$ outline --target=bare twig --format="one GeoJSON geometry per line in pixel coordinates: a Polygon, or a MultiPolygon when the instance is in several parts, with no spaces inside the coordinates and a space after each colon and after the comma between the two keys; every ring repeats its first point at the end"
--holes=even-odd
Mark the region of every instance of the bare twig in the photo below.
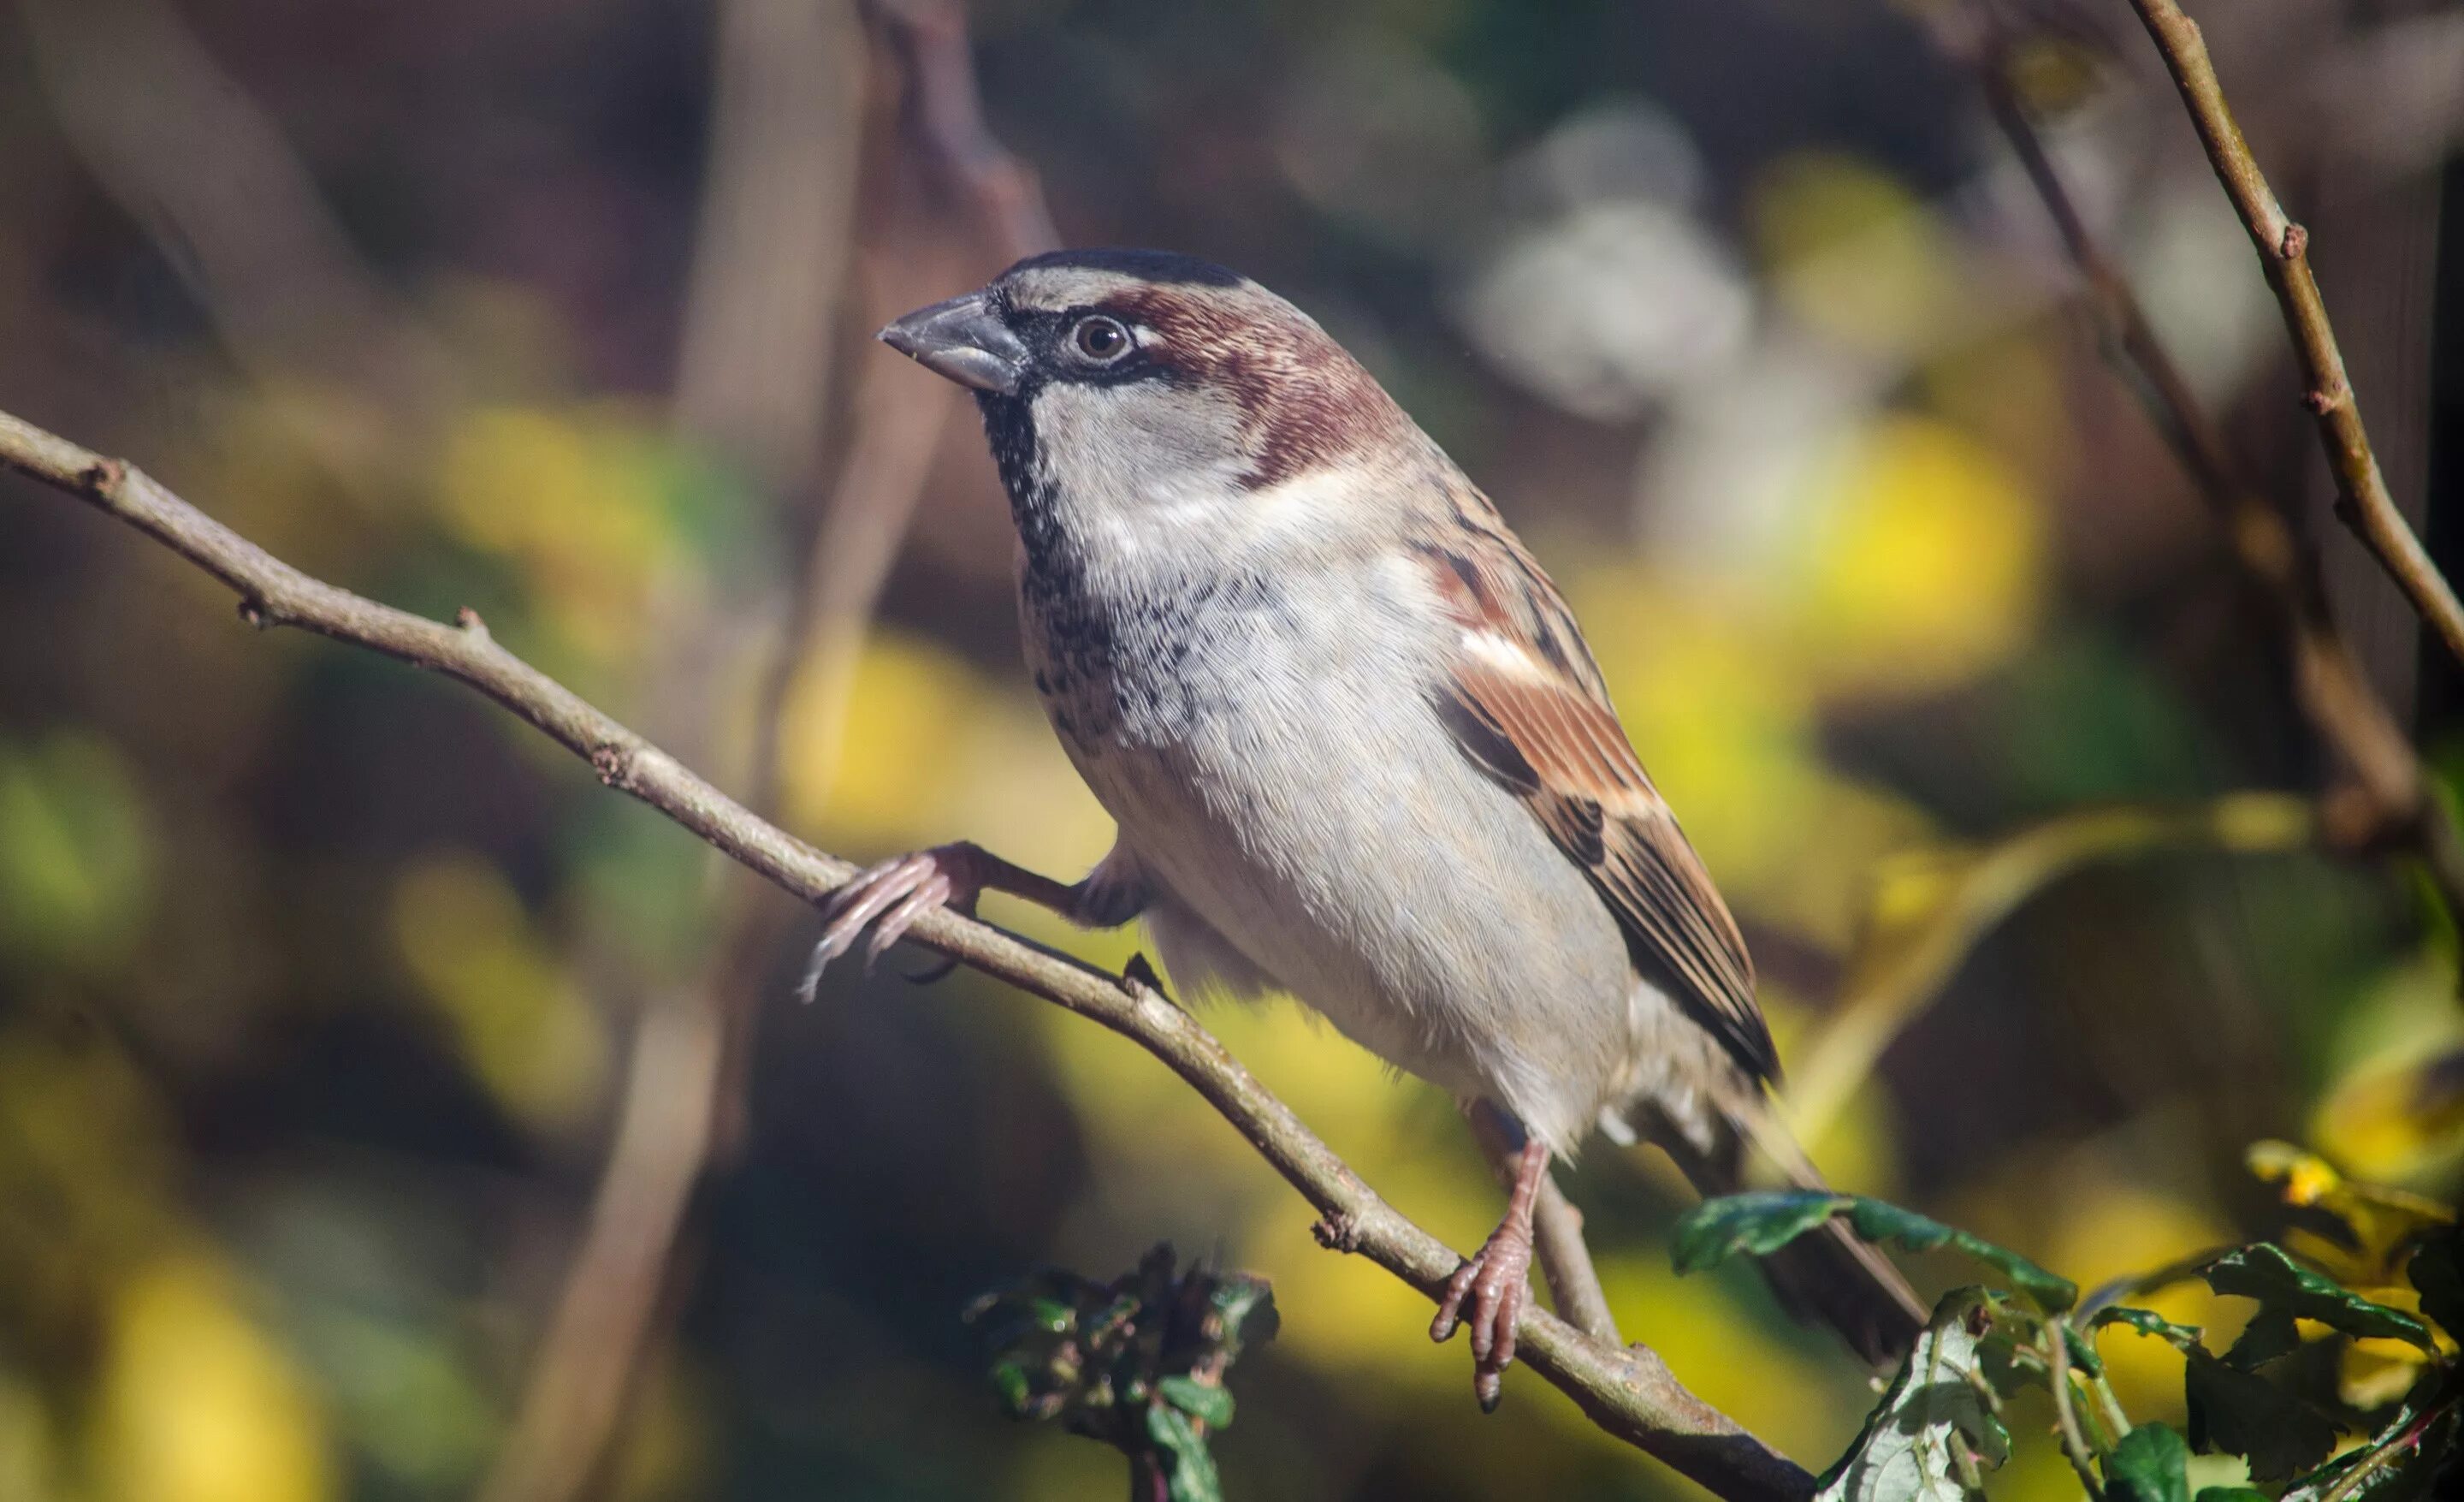
{"type": "Polygon", "coordinates": [[[2043,1327],[2046,1342],[2043,1350],[2062,1448],[2092,1502],[2102,1502],[2104,1491],[2097,1477],[2092,1457],[2079,1423],[2076,1395],[2072,1387],[2066,1325],[2060,1318],[2048,1320],[2043,1327]]]}
{"type": "MultiPolygon", "coordinates": [[[[1544,1177],[1534,1209],[1535,1254],[1558,1314],[1589,1335],[1610,1345],[1623,1344],[1582,1233],[1584,1219],[1551,1176],[1544,1177]]],[[[1503,1188],[1511,1189],[1524,1138],[1521,1129],[1506,1115],[1485,1101],[1475,1104],[1466,1114],[1473,1135],[1503,1188]]]]}
{"type": "Polygon", "coordinates": [[[2322,739],[2339,756],[2365,800],[2366,819],[2330,822],[2343,845],[2388,834],[2416,848],[2450,914],[2464,920],[2464,846],[2444,806],[2429,796],[2427,780],[2411,742],[2336,629],[2317,584],[2315,561],[2280,513],[2247,483],[2229,445],[2155,332],[2128,281],[2090,231],[2022,103],[2013,80],[2011,37],[1990,8],[1979,8],[1980,33],[1937,33],[1954,52],[1973,55],[1989,106],[2048,211],[2090,293],[2089,305],[2134,391],[2216,516],[2233,557],[2257,587],[2257,598],[2288,643],[2295,698],[2322,739]]]}
{"type": "Polygon", "coordinates": [[[2286,213],[2261,172],[2229,107],[2198,25],[2172,0],[2132,0],[2184,101],[2211,166],[2246,228],[2281,308],[2306,381],[2304,403],[2317,418],[2322,446],[2341,491],[2339,514],[2370,549],[2453,654],[2464,661],[2464,605],[2434,565],[2390,496],[2370,443],[2307,253],[2309,233],[2286,213]]]}
{"type": "MultiPolygon", "coordinates": [[[[660,750],[495,643],[474,613],[451,627],[388,607],[302,573],[205,515],[141,472],[0,412],[0,461],[143,532],[236,591],[244,618],[260,626],[292,626],[369,649],[466,683],[588,762],[605,784],[636,798],[798,898],[818,902],[856,873],[852,864],[815,850],[758,817],[660,750]]],[[[1463,1259],[1385,1202],[1196,1021],[1150,984],[1106,973],[958,914],[936,909],[918,919],[912,937],[943,954],[1112,1029],[1141,1046],[1188,1083],[1320,1212],[1319,1239],[1330,1248],[1359,1253],[1432,1297],[1463,1259]]],[[[1554,1315],[1535,1310],[1525,1315],[1521,1349],[1534,1372],[1572,1397],[1601,1428],[1639,1447],[1722,1496],[1734,1499],[1807,1498],[1814,1479],[1686,1390],[1649,1350],[1607,1347],[1554,1315]]]]}

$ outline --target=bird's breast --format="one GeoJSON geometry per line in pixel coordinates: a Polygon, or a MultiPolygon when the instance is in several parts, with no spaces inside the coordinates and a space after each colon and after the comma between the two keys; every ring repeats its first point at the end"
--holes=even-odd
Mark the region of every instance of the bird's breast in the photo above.
{"type": "Polygon", "coordinates": [[[1184,906],[1269,976],[1385,1059],[1461,1093],[1505,1095],[1529,1120],[1587,1121],[1607,1077],[1627,1056],[1631,965],[1608,911],[1520,802],[1486,779],[1454,742],[1433,706],[1453,630],[1412,591],[1409,575],[1370,564],[1305,575],[1228,574],[1171,590],[1114,595],[1021,580],[1028,656],[1036,686],[1069,754],[1145,867],[1184,906]]]}

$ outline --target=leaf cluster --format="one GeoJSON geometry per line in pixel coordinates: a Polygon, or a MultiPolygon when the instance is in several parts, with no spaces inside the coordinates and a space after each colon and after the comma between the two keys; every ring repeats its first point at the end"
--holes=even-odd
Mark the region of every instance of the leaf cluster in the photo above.
{"type": "Polygon", "coordinates": [[[1673,1250],[1680,1272],[1699,1270],[1739,1255],[1768,1255],[1835,1218],[1862,1239],[1920,1251],[1948,1248],[1982,1266],[1999,1287],[1962,1287],[1947,1294],[1849,1450],[1822,1478],[1817,1502],[1960,1502],[1983,1496],[1981,1476],[2012,1452],[2004,1405],[2028,1388],[2053,1398],[2057,1436],[2087,1493],[2102,1502],[2400,1502],[2427,1494],[2453,1457],[2464,1400],[2452,1332],[2464,1328],[2464,1232],[2440,1206],[2340,1182],[2322,1163],[2285,1159],[2286,1149],[2254,1154],[2254,1166],[2298,1189],[2322,1245],[2343,1248],[2329,1268],[2269,1241],[2225,1249],[2080,1301],[2077,1286],[2010,1249],[1879,1200],[1817,1191],[1757,1192],[1706,1202],[1681,1222],[1673,1250]],[[2107,1381],[2094,1336],[2109,1327],[2169,1342],[2185,1355],[2188,1435],[2157,1423],[2133,1424],[2107,1381]],[[2334,1405],[2300,1390],[2301,1364],[2283,1359],[2322,1336],[2407,1349],[2417,1376],[2398,1403],[2334,1405]],[[2192,1277],[2257,1306],[2239,1336],[2220,1356],[2206,1348],[2201,1332],[2118,1299],[2192,1277]],[[2255,1484],[2191,1487],[2193,1452],[2226,1457],[2255,1484]],[[2383,1287],[2399,1268],[2409,1289],[2383,1287]],[[2418,1305],[2418,1314],[2384,1300],[2391,1295],[2418,1305]]]}
{"type": "Polygon", "coordinates": [[[1132,1272],[1103,1284],[1064,1270],[1042,1269],[1009,1290],[986,1294],[970,1307],[965,1317],[983,1332],[993,1352],[989,1377],[1006,1410],[1017,1419],[1061,1422],[1073,1432],[1110,1444],[1130,1458],[1134,1475],[1154,1475],[1171,1502],[1221,1502],[1221,1485],[1208,1445],[1209,1435],[1230,1425],[1236,1409],[1224,1374],[1247,1345],[1272,1337],[1279,1322],[1266,1280],[1196,1268],[1177,1275],[1172,1248],[1158,1244],[1132,1272]]]}

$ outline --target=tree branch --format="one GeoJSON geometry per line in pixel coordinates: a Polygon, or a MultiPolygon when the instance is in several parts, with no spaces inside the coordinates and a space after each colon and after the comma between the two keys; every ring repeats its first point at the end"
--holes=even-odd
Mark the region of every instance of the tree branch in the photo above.
{"type": "Polygon", "coordinates": [[[2340,489],[2339,514],[2370,549],[2453,654],[2464,661],[2464,606],[2431,561],[2392,499],[2374,453],[2307,254],[2308,232],[2288,216],[2260,170],[2228,105],[2198,25],[2172,0],[2132,0],[2184,101],[2211,166],[2243,223],[2281,308],[2308,387],[2302,401],[2317,417],[2321,439],[2340,489]]]}
{"type": "MultiPolygon", "coordinates": [[[[4,413],[0,413],[0,463],[77,498],[149,536],[238,593],[243,618],[262,627],[291,626],[372,650],[470,685],[589,762],[605,784],[640,800],[798,898],[818,902],[857,871],[764,822],[649,742],[495,643],[472,611],[451,627],[378,604],[300,572],[199,511],[138,470],[4,413]]],[[[1385,1202],[1194,1019],[1147,983],[1112,975],[955,913],[935,909],[916,922],[911,937],[941,953],[1111,1028],[1137,1043],[1186,1081],[1322,1214],[1317,1235],[1328,1248],[1358,1253],[1433,1297],[1463,1259],[1385,1202]]],[[[1721,1496],[1746,1502],[1810,1497],[1814,1478],[1686,1390],[1651,1351],[1606,1346],[1549,1313],[1526,1314],[1521,1348],[1534,1372],[1568,1394],[1601,1428],[1642,1448],[1721,1496]]]]}
{"type": "Polygon", "coordinates": [[[2431,796],[2416,750],[2339,633],[2319,587],[2309,547],[2246,480],[2219,427],[2205,410],[2156,332],[2129,283],[2092,233],[2031,120],[2013,81],[2012,39],[1991,7],[1978,7],[1973,16],[1981,32],[1937,27],[1943,45],[1976,68],[1991,111],[2054,222],[2064,248],[2083,280],[2105,344],[2151,418],[2215,515],[2230,550],[2288,643],[2295,698],[2324,741],[2342,758],[2368,806],[2365,820],[2327,819],[2337,842],[2350,847],[2385,831],[2405,838],[2417,850],[2451,916],[2464,921],[2464,844],[2443,804],[2431,796]]]}

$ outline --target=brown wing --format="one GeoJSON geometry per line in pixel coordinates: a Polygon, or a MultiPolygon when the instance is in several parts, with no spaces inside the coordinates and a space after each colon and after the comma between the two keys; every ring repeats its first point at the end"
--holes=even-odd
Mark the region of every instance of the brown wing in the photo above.
{"type": "Polygon", "coordinates": [[[1773,1080],[1779,1072],[1776,1051],[1756,1001],[1750,961],[1733,917],[1628,742],[1568,607],[1547,577],[1481,501],[1458,502],[1458,519],[1471,524],[1472,546],[1429,550],[1432,578],[1464,632],[1439,707],[1472,760],[1523,798],[1561,850],[1583,870],[1617,917],[1638,969],[1709,1029],[1750,1074],[1773,1080]]]}

